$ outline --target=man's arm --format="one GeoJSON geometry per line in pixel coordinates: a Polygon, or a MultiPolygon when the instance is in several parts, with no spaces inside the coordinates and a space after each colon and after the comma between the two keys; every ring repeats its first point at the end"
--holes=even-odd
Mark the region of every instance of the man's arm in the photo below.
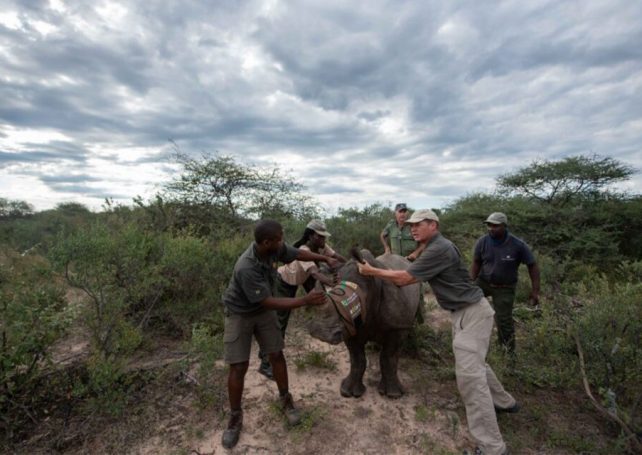
{"type": "Polygon", "coordinates": [[[473,259],[473,260],[470,271],[470,277],[473,281],[476,280],[479,275],[481,268],[481,261],[477,260],[478,259],[473,259]]]}
{"type": "Polygon", "coordinates": [[[360,273],[365,276],[372,276],[380,278],[393,283],[398,286],[405,286],[419,282],[405,270],[392,270],[376,268],[367,263],[359,263],[358,266],[360,273]]]}
{"type": "Polygon", "coordinates": [[[426,245],[427,244],[423,243],[418,242],[418,245],[416,249],[405,258],[412,262],[413,261],[418,258],[424,249],[425,249],[426,245]]]}
{"type": "Polygon", "coordinates": [[[381,242],[384,248],[384,254],[389,254],[391,251],[390,245],[388,244],[387,239],[388,236],[385,230],[381,232],[380,237],[381,242]]]}
{"type": "Polygon", "coordinates": [[[338,267],[339,263],[335,258],[315,253],[305,249],[298,249],[298,253],[296,259],[302,261],[326,262],[330,268],[334,268],[338,267]]]}
{"type": "Polygon", "coordinates": [[[337,252],[333,252],[335,253],[331,256],[340,262],[343,263],[347,262],[347,259],[338,253],[337,252]]]}
{"type": "Polygon", "coordinates": [[[530,299],[533,305],[537,305],[539,303],[540,283],[540,271],[537,263],[536,262],[526,266],[528,267],[529,275],[531,280],[531,284],[532,290],[531,289],[530,299]]]}
{"type": "Polygon", "coordinates": [[[329,276],[322,273],[317,269],[316,268],[311,270],[310,274],[314,279],[323,284],[327,286],[333,286],[335,285],[335,281],[333,276],[329,276]]]}
{"type": "Polygon", "coordinates": [[[470,273],[470,277],[473,281],[477,279],[481,270],[482,261],[481,256],[481,243],[482,239],[480,237],[476,243],[473,252],[473,261],[471,267],[470,273]]]}
{"type": "Polygon", "coordinates": [[[314,290],[301,297],[289,298],[273,297],[269,297],[260,302],[265,308],[279,310],[292,309],[307,305],[320,305],[326,302],[326,297],[324,292],[318,290],[314,290]]]}

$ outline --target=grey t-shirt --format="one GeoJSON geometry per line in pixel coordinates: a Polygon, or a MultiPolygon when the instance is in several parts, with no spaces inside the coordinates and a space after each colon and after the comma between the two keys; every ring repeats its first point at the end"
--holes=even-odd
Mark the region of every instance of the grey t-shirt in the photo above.
{"type": "Polygon", "coordinates": [[[278,262],[288,263],[296,259],[299,250],[284,243],[280,251],[264,260],[260,259],[256,251],[256,245],[254,241],[236,262],[233,273],[228,286],[223,296],[223,303],[227,309],[233,313],[252,313],[263,308],[260,302],[273,295],[273,291],[278,278],[277,270],[278,262]]]}
{"type": "Polygon", "coordinates": [[[524,241],[507,232],[507,238],[503,243],[496,245],[493,240],[488,234],[478,239],[474,249],[474,261],[481,263],[480,278],[492,284],[503,285],[512,285],[518,282],[518,268],[521,262],[527,265],[534,264],[536,261],[531,251],[524,241]]]}
{"type": "Polygon", "coordinates": [[[428,281],[441,307],[445,309],[455,311],[481,300],[483,296],[482,290],[471,282],[468,272],[462,260],[460,252],[453,243],[438,233],[429,243],[418,258],[411,264],[407,272],[420,281],[428,281]]]}

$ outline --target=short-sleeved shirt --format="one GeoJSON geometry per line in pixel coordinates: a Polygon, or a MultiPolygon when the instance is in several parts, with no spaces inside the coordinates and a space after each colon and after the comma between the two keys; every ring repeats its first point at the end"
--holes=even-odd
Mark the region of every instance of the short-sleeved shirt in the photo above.
{"type": "Polygon", "coordinates": [[[407,272],[419,281],[428,281],[441,307],[448,310],[455,311],[477,302],[483,298],[483,291],[471,281],[468,271],[464,264],[459,251],[455,245],[438,232],[430,241],[419,257],[408,267],[407,272]]]}
{"type": "Polygon", "coordinates": [[[255,241],[254,241],[236,262],[232,276],[223,297],[223,303],[228,310],[236,314],[252,313],[263,308],[260,302],[274,295],[274,290],[278,279],[277,266],[279,261],[287,263],[295,260],[299,250],[286,244],[277,252],[263,261],[257,254],[255,241]]]}
{"type": "MultiPolygon", "coordinates": [[[[293,286],[302,285],[310,276],[311,270],[318,265],[313,261],[303,261],[295,260],[287,264],[283,265],[278,268],[278,273],[285,282],[293,286]]],[[[325,247],[319,250],[319,254],[331,257],[335,254],[334,250],[326,244],[325,247]]],[[[298,249],[311,251],[307,245],[303,245],[298,249]]]]}
{"type": "Polygon", "coordinates": [[[474,261],[481,263],[480,278],[492,284],[503,285],[512,285],[518,282],[518,268],[521,263],[528,265],[532,265],[536,262],[533,254],[525,242],[509,233],[507,233],[507,237],[505,241],[497,245],[492,237],[488,234],[478,239],[474,249],[474,261]]]}
{"type": "Polygon", "coordinates": [[[388,237],[390,242],[391,252],[403,256],[407,256],[416,250],[417,244],[412,235],[410,225],[404,225],[400,228],[394,219],[389,221],[382,231],[384,237],[388,237]]]}

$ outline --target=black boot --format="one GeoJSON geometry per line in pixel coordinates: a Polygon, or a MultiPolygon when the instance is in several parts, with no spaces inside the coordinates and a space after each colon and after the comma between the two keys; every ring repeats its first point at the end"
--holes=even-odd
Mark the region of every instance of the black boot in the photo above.
{"type": "Polygon", "coordinates": [[[299,411],[295,408],[293,402],[293,398],[289,392],[280,396],[282,411],[286,417],[290,426],[298,425],[301,421],[301,416],[299,411]]]}
{"type": "Polygon", "coordinates": [[[265,376],[270,380],[274,380],[272,367],[267,357],[263,357],[261,361],[258,371],[261,374],[265,376]]]}
{"type": "Polygon", "coordinates": [[[235,446],[238,442],[243,422],[243,414],[242,410],[236,410],[231,412],[231,416],[228,425],[227,429],[223,433],[222,440],[222,444],[225,448],[229,449],[235,446]]]}

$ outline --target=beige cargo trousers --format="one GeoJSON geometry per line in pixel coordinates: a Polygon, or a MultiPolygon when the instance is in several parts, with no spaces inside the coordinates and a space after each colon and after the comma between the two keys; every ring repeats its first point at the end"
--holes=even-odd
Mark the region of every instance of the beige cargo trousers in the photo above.
{"type": "Polygon", "coordinates": [[[455,357],[455,366],[457,385],[465,405],[468,426],[471,434],[485,455],[500,455],[505,452],[506,447],[499,429],[494,407],[507,408],[512,407],[517,401],[504,389],[491,368],[486,362],[486,358],[494,321],[494,311],[485,297],[479,301],[451,314],[453,341],[453,349],[455,357]]]}

